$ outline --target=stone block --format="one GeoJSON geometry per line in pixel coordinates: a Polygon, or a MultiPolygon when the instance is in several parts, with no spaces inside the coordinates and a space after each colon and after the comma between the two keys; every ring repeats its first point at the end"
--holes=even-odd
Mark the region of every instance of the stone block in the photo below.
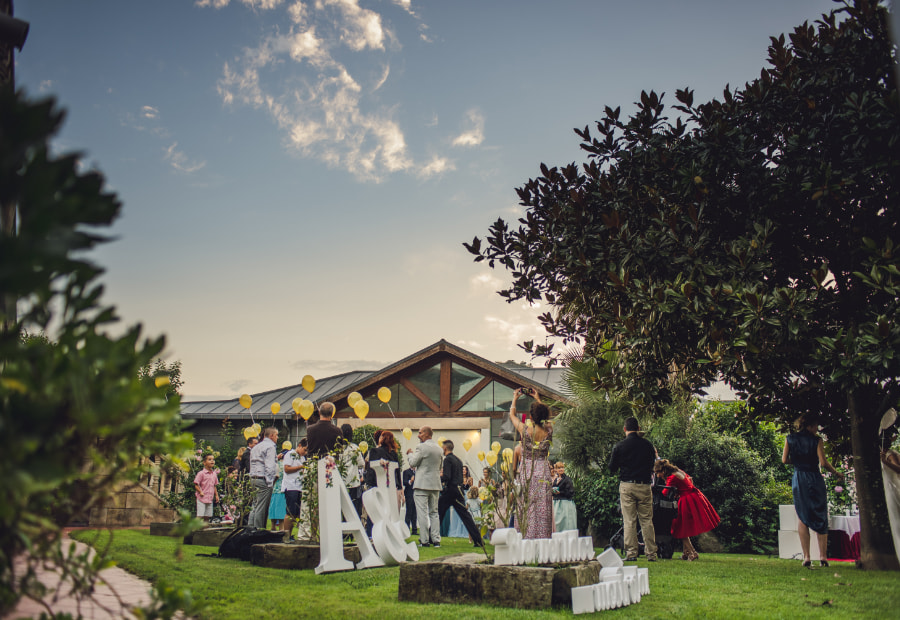
{"type": "Polygon", "coordinates": [[[145,509],[153,509],[159,507],[159,500],[151,494],[143,491],[123,493],[122,495],[124,498],[126,508],[145,509]]]}
{"type": "MultiPolygon", "coordinates": [[[[268,544],[254,545],[251,549],[251,564],[269,568],[307,570],[316,568],[320,561],[320,545],[315,545],[284,543],[270,543],[268,544]]],[[[358,546],[344,546],[344,557],[355,564],[361,562],[362,558],[358,546]]]]}
{"type": "Polygon", "coordinates": [[[89,520],[89,524],[93,526],[105,526],[107,523],[107,518],[108,508],[93,508],[90,513],[89,520]]]}
{"type": "Polygon", "coordinates": [[[221,528],[218,527],[214,528],[205,528],[194,532],[189,536],[185,537],[184,544],[188,544],[218,548],[224,540],[235,528],[229,527],[221,528]]]}
{"type": "Polygon", "coordinates": [[[155,522],[173,522],[176,518],[176,514],[174,510],[166,508],[155,508],[157,509],[145,510],[143,512],[145,520],[144,524],[149,525],[155,522]]]}
{"type": "Polygon", "coordinates": [[[175,528],[177,524],[172,522],[150,522],[150,535],[155,536],[172,536],[175,528]]]}
{"type": "Polygon", "coordinates": [[[102,506],[106,508],[113,508],[122,509],[126,508],[126,498],[124,493],[116,493],[103,499],[102,506]]]}
{"type": "Polygon", "coordinates": [[[424,562],[401,563],[398,593],[399,600],[426,603],[488,604],[525,609],[541,609],[556,605],[572,606],[572,588],[598,583],[600,564],[594,561],[547,567],[513,566],[488,564],[482,554],[468,553],[455,555],[424,562]]]}

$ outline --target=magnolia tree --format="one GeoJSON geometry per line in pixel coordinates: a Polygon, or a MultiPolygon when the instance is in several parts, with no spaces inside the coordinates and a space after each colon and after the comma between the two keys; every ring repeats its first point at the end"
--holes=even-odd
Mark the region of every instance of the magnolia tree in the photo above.
{"type": "MultiPolygon", "coordinates": [[[[498,219],[487,237],[464,245],[477,259],[512,271],[513,284],[499,293],[509,300],[545,301],[553,310],[540,317],[549,334],[583,345],[586,356],[602,361],[612,345],[619,363],[597,375],[639,407],[653,408],[671,401],[675,389],[697,393],[717,378],[724,378],[752,403],[745,415],[789,423],[804,411],[819,411],[830,444],[853,455],[861,520],[862,564],[866,568],[897,569],[882,486],[877,435],[880,416],[900,400],[900,325],[898,321],[900,258],[894,244],[900,237],[900,110],[894,64],[898,54],[887,33],[887,10],[882,3],[857,0],[771,41],[768,64],[757,79],[708,102],[695,105],[690,89],[677,91],[673,114],[655,92],[642,93],[635,113],[628,118],[609,106],[595,127],[575,130],[589,161],[560,168],[541,167],[542,175],[516,190],[527,212],[515,228],[498,219]]],[[[524,345],[535,354],[555,356],[552,347],[524,345]]]]}

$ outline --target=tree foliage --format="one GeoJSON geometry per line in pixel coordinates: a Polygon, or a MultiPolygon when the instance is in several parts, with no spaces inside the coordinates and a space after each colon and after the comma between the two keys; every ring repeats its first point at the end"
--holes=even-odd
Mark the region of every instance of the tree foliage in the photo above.
{"type": "Polygon", "coordinates": [[[101,302],[103,288],[96,282],[102,270],[90,261],[87,252],[106,239],[101,232],[118,214],[122,205],[114,195],[103,191],[103,178],[98,173],[78,173],[78,155],[50,156],[48,141],[61,125],[63,115],[51,100],[35,103],[6,90],[0,94],[0,204],[18,204],[18,234],[0,236],[0,291],[19,300],[18,316],[0,316],[0,322],[7,326],[0,334],[0,430],[7,439],[0,460],[0,615],[22,597],[42,594],[34,575],[35,566],[44,561],[77,571],[82,589],[88,592],[105,560],[102,554],[80,566],[60,552],[61,526],[72,519],[83,518],[121,485],[138,479],[140,457],[180,451],[191,446],[190,438],[171,431],[178,416],[179,398],[166,399],[164,391],[139,374],[163,350],[164,338],[142,340],[140,326],[131,327],[115,338],[106,329],[116,321],[114,308],[101,302]],[[13,559],[25,553],[24,572],[15,573],[13,559]],[[49,334],[32,338],[28,333],[49,334]]]}
{"type": "MultiPolygon", "coordinates": [[[[547,301],[554,309],[540,318],[550,334],[583,344],[586,354],[597,358],[607,342],[627,361],[627,371],[611,373],[638,406],[661,407],[680,390],[696,393],[721,376],[750,401],[749,415],[786,424],[805,411],[820,412],[829,440],[853,452],[862,512],[862,558],[864,566],[897,568],[885,510],[877,445],[877,421],[900,398],[900,258],[894,245],[900,231],[900,106],[893,67],[898,54],[887,33],[887,9],[878,1],[849,0],[814,24],[803,23],[788,36],[772,37],[767,65],[759,78],[704,104],[695,104],[690,89],[676,91],[675,120],[668,118],[662,95],[644,91],[631,118],[608,106],[595,128],[576,129],[588,162],[548,168],[516,191],[527,210],[516,229],[498,219],[484,243],[477,237],[465,247],[479,259],[511,270],[514,281],[501,295],[510,300],[547,301]]],[[[537,346],[534,353],[553,355],[552,347],[537,346]]]]}

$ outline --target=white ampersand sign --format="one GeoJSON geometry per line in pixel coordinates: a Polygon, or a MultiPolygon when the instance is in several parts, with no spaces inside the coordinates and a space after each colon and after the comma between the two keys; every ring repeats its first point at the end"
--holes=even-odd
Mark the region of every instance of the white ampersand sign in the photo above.
{"type": "Polygon", "coordinates": [[[397,462],[381,460],[370,464],[376,475],[377,486],[363,493],[363,502],[367,513],[373,521],[372,538],[376,550],[386,565],[393,565],[408,560],[417,561],[419,557],[418,549],[415,543],[405,543],[411,532],[404,520],[400,518],[395,473],[399,466],[397,462]]]}

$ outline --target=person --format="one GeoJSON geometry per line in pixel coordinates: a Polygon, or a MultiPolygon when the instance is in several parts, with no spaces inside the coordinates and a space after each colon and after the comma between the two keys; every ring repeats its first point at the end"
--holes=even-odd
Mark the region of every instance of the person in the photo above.
{"type": "Polygon", "coordinates": [[[241,456],[240,467],[239,465],[238,472],[240,478],[249,474],[251,450],[259,443],[259,439],[256,435],[247,439],[247,446],[244,452],[241,456]]]}
{"type": "Polygon", "coordinates": [[[276,477],[272,495],[269,506],[268,517],[271,522],[271,526],[273,530],[280,530],[286,515],[286,502],[283,487],[283,478],[284,474],[283,465],[283,456],[291,449],[292,445],[290,441],[285,441],[282,445],[282,449],[277,456],[276,465],[276,477]]]}
{"type": "Polygon", "coordinates": [[[464,496],[461,491],[463,464],[453,453],[454,445],[451,440],[445,440],[443,444],[444,457],[441,474],[441,481],[444,485],[439,497],[438,506],[439,520],[443,520],[445,514],[452,506],[476,547],[482,547],[483,543],[479,529],[467,508],[464,496]]]}
{"type": "Polygon", "coordinates": [[[276,474],[276,459],[278,431],[275,427],[267,427],[264,432],[264,439],[253,447],[250,452],[249,472],[251,487],[255,493],[253,501],[253,506],[249,516],[248,525],[263,530],[267,524],[268,509],[276,474]]]}
{"type": "Polygon", "coordinates": [[[467,494],[469,490],[474,486],[474,480],[470,473],[469,469],[467,465],[463,465],[462,472],[462,479],[463,481],[461,487],[460,487],[464,494],[467,494]]]}
{"type": "Polygon", "coordinates": [[[438,506],[438,496],[441,490],[441,450],[432,438],[433,434],[431,427],[423,426],[418,431],[419,444],[409,458],[409,465],[415,468],[414,499],[419,528],[420,545],[424,547],[432,546],[440,547],[440,522],[438,506]]]}
{"type": "Polygon", "coordinates": [[[360,470],[365,464],[358,445],[352,441],[353,437],[353,430],[350,424],[345,423],[340,427],[343,437],[343,449],[341,458],[344,468],[344,482],[351,500],[358,515],[361,516],[362,512],[362,502],[360,470]]]}
{"type": "Polygon", "coordinates": [[[814,413],[805,413],[798,420],[796,426],[799,430],[787,436],[782,457],[782,463],[793,465],[792,488],[795,509],[798,516],[798,530],[803,556],[803,567],[812,568],[810,556],[810,530],[817,533],[820,557],[820,566],[827,567],[828,563],[824,556],[826,552],[829,526],[827,507],[827,495],[825,482],[819,468],[822,467],[843,480],[843,474],[837,471],[825,456],[823,439],[817,435],[819,416],[814,413]]]}
{"type": "Polygon", "coordinates": [[[573,482],[565,473],[565,465],[562,461],[555,463],[555,477],[553,478],[551,490],[553,498],[554,519],[557,531],[577,530],[577,512],[574,500],[575,491],[573,482]]]}
{"type": "Polygon", "coordinates": [[[479,488],[474,486],[468,490],[466,504],[467,508],[472,516],[476,523],[481,519],[481,501],[479,498],[479,488]]]}
{"type": "Polygon", "coordinates": [[[653,510],[651,484],[653,466],[656,459],[656,451],[652,444],[642,436],[638,420],[632,416],[625,420],[623,430],[627,438],[615,445],[612,451],[609,466],[611,472],[620,476],[619,491],[620,503],[624,524],[624,541],[627,561],[637,561],[638,551],[637,522],[641,524],[647,561],[657,561],[657,548],[652,517],[653,510]]]}
{"type": "Polygon", "coordinates": [[[234,459],[232,465],[237,472],[240,469],[242,457],[245,452],[246,452],[248,448],[242,445],[238,450],[234,459]]]}
{"type": "MultiPolygon", "coordinates": [[[[692,561],[698,559],[699,555],[693,546],[690,538],[712,530],[720,523],[720,517],[703,493],[695,487],[690,476],[666,459],[658,459],[654,465],[654,472],[658,478],[664,479],[666,487],[674,487],[678,494],[677,515],[672,523],[671,534],[674,538],[682,540],[682,546],[683,550],[682,559],[692,561]]],[[[672,491],[668,489],[663,489],[663,495],[671,495],[672,491]]]]}
{"type": "MultiPolygon", "coordinates": [[[[405,523],[410,529],[411,535],[417,535],[418,531],[417,522],[417,518],[414,495],[415,468],[410,467],[404,470],[402,477],[402,481],[404,494],[405,512],[405,523]]],[[[414,452],[409,448],[406,453],[408,462],[410,455],[414,452]]]]}
{"type": "Polygon", "coordinates": [[[286,514],[283,526],[283,531],[287,532],[288,540],[292,540],[294,522],[299,520],[301,516],[302,498],[302,472],[306,460],[307,448],[307,438],[303,437],[298,443],[296,450],[288,451],[283,460],[284,477],[282,483],[285,499],[285,506],[286,514]]]}
{"type": "Polygon", "coordinates": [[[330,402],[324,402],[318,408],[320,421],[307,427],[308,453],[311,458],[321,458],[334,451],[343,440],[343,433],[331,422],[336,407],[330,402]]]}
{"type": "Polygon", "coordinates": [[[203,463],[203,467],[196,475],[193,482],[195,490],[197,513],[197,517],[208,523],[213,514],[213,507],[215,502],[219,502],[219,497],[217,488],[218,482],[218,470],[215,470],[215,458],[213,454],[207,454],[204,458],[203,463]]]}
{"type": "MultiPolygon", "coordinates": [[[[235,487],[238,480],[238,470],[236,466],[230,464],[226,471],[226,477],[223,482],[226,501],[233,496],[235,487]]],[[[226,503],[223,506],[224,515],[221,522],[230,524],[236,521],[235,515],[236,509],[235,505],[226,503]]]]}
{"type": "MultiPolygon", "coordinates": [[[[369,456],[370,464],[379,464],[387,470],[389,462],[399,463],[399,447],[392,432],[388,431],[383,431],[379,437],[379,444],[371,450],[369,456]]],[[[392,487],[395,491],[396,499],[399,508],[402,500],[402,485],[399,466],[394,472],[393,480],[387,478],[388,489],[392,487]]]]}
{"type": "Polygon", "coordinates": [[[549,421],[549,408],[541,402],[539,394],[533,388],[515,388],[509,417],[522,439],[521,460],[516,475],[520,488],[525,489],[526,506],[525,523],[514,523],[525,539],[537,539],[550,538],[553,528],[552,499],[550,490],[551,474],[548,458],[553,429],[549,421]],[[516,413],[516,402],[525,389],[535,399],[530,408],[529,415],[532,425],[524,424],[516,413]]]}

